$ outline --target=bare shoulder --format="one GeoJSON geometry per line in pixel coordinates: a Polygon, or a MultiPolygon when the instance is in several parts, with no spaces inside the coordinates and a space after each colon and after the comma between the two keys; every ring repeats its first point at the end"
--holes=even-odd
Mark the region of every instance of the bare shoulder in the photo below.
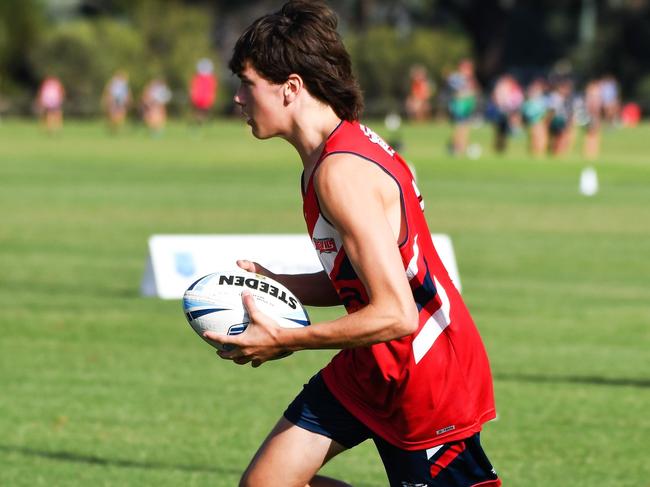
{"type": "Polygon", "coordinates": [[[333,194],[347,193],[351,190],[358,194],[378,191],[382,193],[395,191],[396,187],[395,181],[377,164],[358,155],[346,153],[331,154],[321,163],[314,176],[314,186],[318,194],[333,194]]]}

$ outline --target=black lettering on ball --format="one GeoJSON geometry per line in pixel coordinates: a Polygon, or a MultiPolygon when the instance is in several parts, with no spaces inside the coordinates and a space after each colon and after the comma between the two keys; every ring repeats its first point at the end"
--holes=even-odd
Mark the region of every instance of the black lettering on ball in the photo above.
{"type": "Polygon", "coordinates": [[[256,279],[252,278],[248,278],[250,279],[246,279],[245,282],[246,287],[256,290],[258,288],[260,281],[256,279]]]}
{"type": "Polygon", "coordinates": [[[231,275],[220,275],[219,278],[219,285],[228,284],[228,285],[232,285],[235,276],[231,275]]]}

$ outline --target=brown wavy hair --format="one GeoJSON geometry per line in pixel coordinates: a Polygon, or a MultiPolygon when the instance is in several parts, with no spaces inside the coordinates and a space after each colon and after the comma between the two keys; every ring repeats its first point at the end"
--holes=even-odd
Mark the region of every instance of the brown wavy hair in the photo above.
{"type": "Polygon", "coordinates": [[[229,65],[230,70],[237,75],[241,74],[247,62],[265,79],[276,84],[284,83],[292,73],[301,76],[306,88],[312,96],[330,106],[341,119],[351,121],[358,120],[363,107],[363,101],[361,91],[352,70],[350,57],[336,29],[338,22],[336,15],[324,2],[311,0],[290,0],[277,12],[263,16],[252,23],[237,41],[229,65]]]}

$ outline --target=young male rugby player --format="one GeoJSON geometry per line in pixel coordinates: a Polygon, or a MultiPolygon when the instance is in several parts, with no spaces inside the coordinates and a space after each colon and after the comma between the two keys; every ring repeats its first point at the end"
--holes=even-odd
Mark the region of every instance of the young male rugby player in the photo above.
{"type": "Polygon", "coordinates": [[[276,275],[254,262],[238,261],[242,268],[271,276],[290,288],[307,305],[344,305],[348,314],[330,322],[316,323],[300,329],[282,329],[256,308],[251,295],[242,296],[252,321],[245,333],[235,336],[204,335],[218,343],[236,345],[231,352],[220,352],[221,357],[255,367],[283,353],[305,349],[342,349],[331,361],[306,384],[259,449],[242,477],[241,486],[345,486],[343,482],[317,475],[320,468],[334,456],[370,438],[376,443],[391,486],[496,486],[501,485],[481,447],[478,436],[483,423],[495,417],[492,382],[487,356],[476,328],[435,249],[422,210],[422,200],[406,164],[392,148],[358,120],[362,105],[361,95],[351,71],[350,59],[336,31],[337,21],[333,12],[320,1],[292,0],[277,12],[258,19],[245,31],[236,44],[229,68],[242,80],[234,100],[240,106],[256,138],[282,137],[295,147],[304,167],[302,190],[306,225],[325,271],[307,275],[276,275]]]}

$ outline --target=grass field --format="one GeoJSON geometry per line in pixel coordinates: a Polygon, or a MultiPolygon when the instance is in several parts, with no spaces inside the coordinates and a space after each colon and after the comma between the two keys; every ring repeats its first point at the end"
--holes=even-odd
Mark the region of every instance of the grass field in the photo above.
{"type": "MultiPolygon", "coordinates": [[[[154,139],[141,129],[110,137],[101,124],[68,124],[59,136],[45,137],[33,123],[4,121],[0,131],[0,486],[233,486],[259,443],[306,379],[327,362],[332,352],[302,352],[254,370],[219,360],[189,329],[177,302],[139,297],[139,285],[145,264],[147,239],[153,233],[211,233],[304,232],[299,196],[299,162],[288,145],[280,141],[256,142],[239,121],[220,122],[198,132],[173,124],[162,138],[154,139]]],[[[483,444],[508,487],[568,486],[649,487],[650,475],[650,126],[604,133],[603,157],[597,163],[601,192],[590,199],[578,193],[578,177],[585,164],[577,154],[559,160],[526,158],[524,138],[515,140],[508,156],[496,157],[488,150],[490,133],[485,127],[476,133],[486,152],[479,160],[450,159],[444,152],[447,126],[404,127],[405,155],[416,167],[432,232],[448,233],[453,239],[465,297],[486,342],[494,373],[499,419],[485,426],[483,444]]],[[[371,444],[365,444],[328,464],[324,472],[363,487],[386,485],[383,470],[371,444]]],[[[334,316],[342,310],[311,310],[314,319],[334,316]]]]}

